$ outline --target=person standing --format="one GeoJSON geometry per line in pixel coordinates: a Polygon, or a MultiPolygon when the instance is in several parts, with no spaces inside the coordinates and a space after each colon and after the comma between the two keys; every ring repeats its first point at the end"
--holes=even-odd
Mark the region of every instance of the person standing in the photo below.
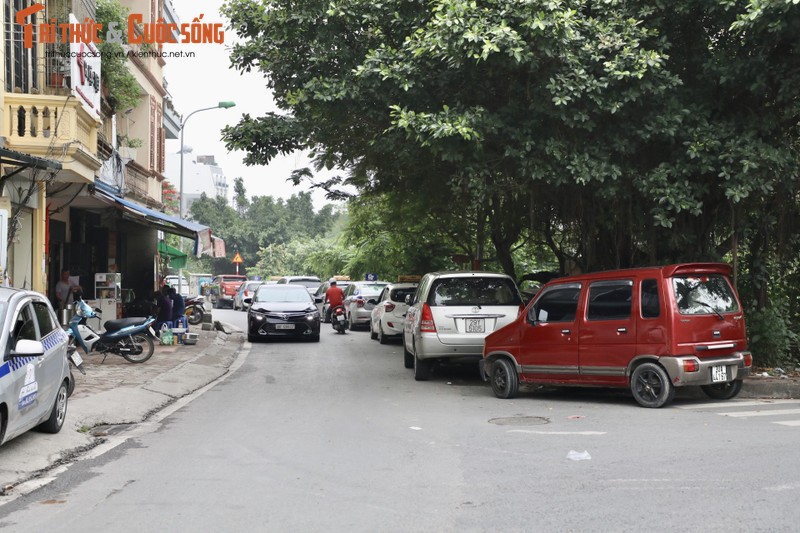
{"type": "Polygon", "coordinates": [[[64,270],[61,275],[61,278],[55,288],[55,292],[58,303],[59,310],[63,310],[68,305],[74,302],[74,293],[81,290],[80,286],[71,282],[70,277],[70,270],[64,270]]]}

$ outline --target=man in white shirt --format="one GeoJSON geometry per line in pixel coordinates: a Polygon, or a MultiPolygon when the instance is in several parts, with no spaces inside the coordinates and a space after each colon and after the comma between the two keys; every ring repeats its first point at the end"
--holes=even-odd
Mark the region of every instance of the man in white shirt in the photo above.
{"type": "Polygon", "coordinates": [[[73,303],[73,290],[80,290],[80,286],[76,284],[71,283],[70,278],[70,270],[66,270],[62,272],[60,281],[56,285],[55,292],[59,305],[59,309],[64,309],[68,304],[73,303]]]}

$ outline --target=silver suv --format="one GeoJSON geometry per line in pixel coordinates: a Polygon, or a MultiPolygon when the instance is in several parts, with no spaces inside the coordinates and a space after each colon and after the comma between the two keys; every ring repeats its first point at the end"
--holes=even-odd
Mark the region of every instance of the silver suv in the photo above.
{"type": "Polygon", "coordinates": [[[488,334],[514,321],[524,307],[517,285],[511,277],[504,274],[485,272],[431,272],[422,277],[415,294],[410,299],[403,335],[405,368],[414,368],[414,376],[417,381],[428,380],[434,363],[440,360],[457,361],[473,361],[477,363],[482,358],[484,339],[488,334]]]}

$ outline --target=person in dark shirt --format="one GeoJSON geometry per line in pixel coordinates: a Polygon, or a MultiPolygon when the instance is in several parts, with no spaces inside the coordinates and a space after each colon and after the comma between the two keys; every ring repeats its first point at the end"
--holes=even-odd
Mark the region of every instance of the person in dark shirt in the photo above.
{"type": "Polygon", "coordinates": [[[176,320],[184,318],[185,313],[185,301],[183,297],[177,291],[174,287],[169,289],[169,297],[172,302],[172,318],[173,324],[176,320]]]}
{"type": "Polygon", "coordinates": [[[173,303],[169,296],[169,287],[163,286],[160,292],[157,304],[158,310],[156,326],[156,331],[159,331],[163,324],[167,324],[167,327],[172,328],[173,322],[172,315],[173,317],[173,303]]]}

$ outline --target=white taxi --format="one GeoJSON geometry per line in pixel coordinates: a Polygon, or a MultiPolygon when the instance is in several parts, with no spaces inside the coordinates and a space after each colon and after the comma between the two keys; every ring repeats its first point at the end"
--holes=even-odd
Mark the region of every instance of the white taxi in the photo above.
{"type": "Polygon", "coordinates": [[[68,392],[72,379],[67,358],[68,337],[57,321],[55,312],[46,297],[37,292],[0,287],[0,323],[2,327],[0,338],[2,357],[0,364],[0,445],[33,428],[50,433],[56,433],[61,430],[66,416],[68,392]]]}

